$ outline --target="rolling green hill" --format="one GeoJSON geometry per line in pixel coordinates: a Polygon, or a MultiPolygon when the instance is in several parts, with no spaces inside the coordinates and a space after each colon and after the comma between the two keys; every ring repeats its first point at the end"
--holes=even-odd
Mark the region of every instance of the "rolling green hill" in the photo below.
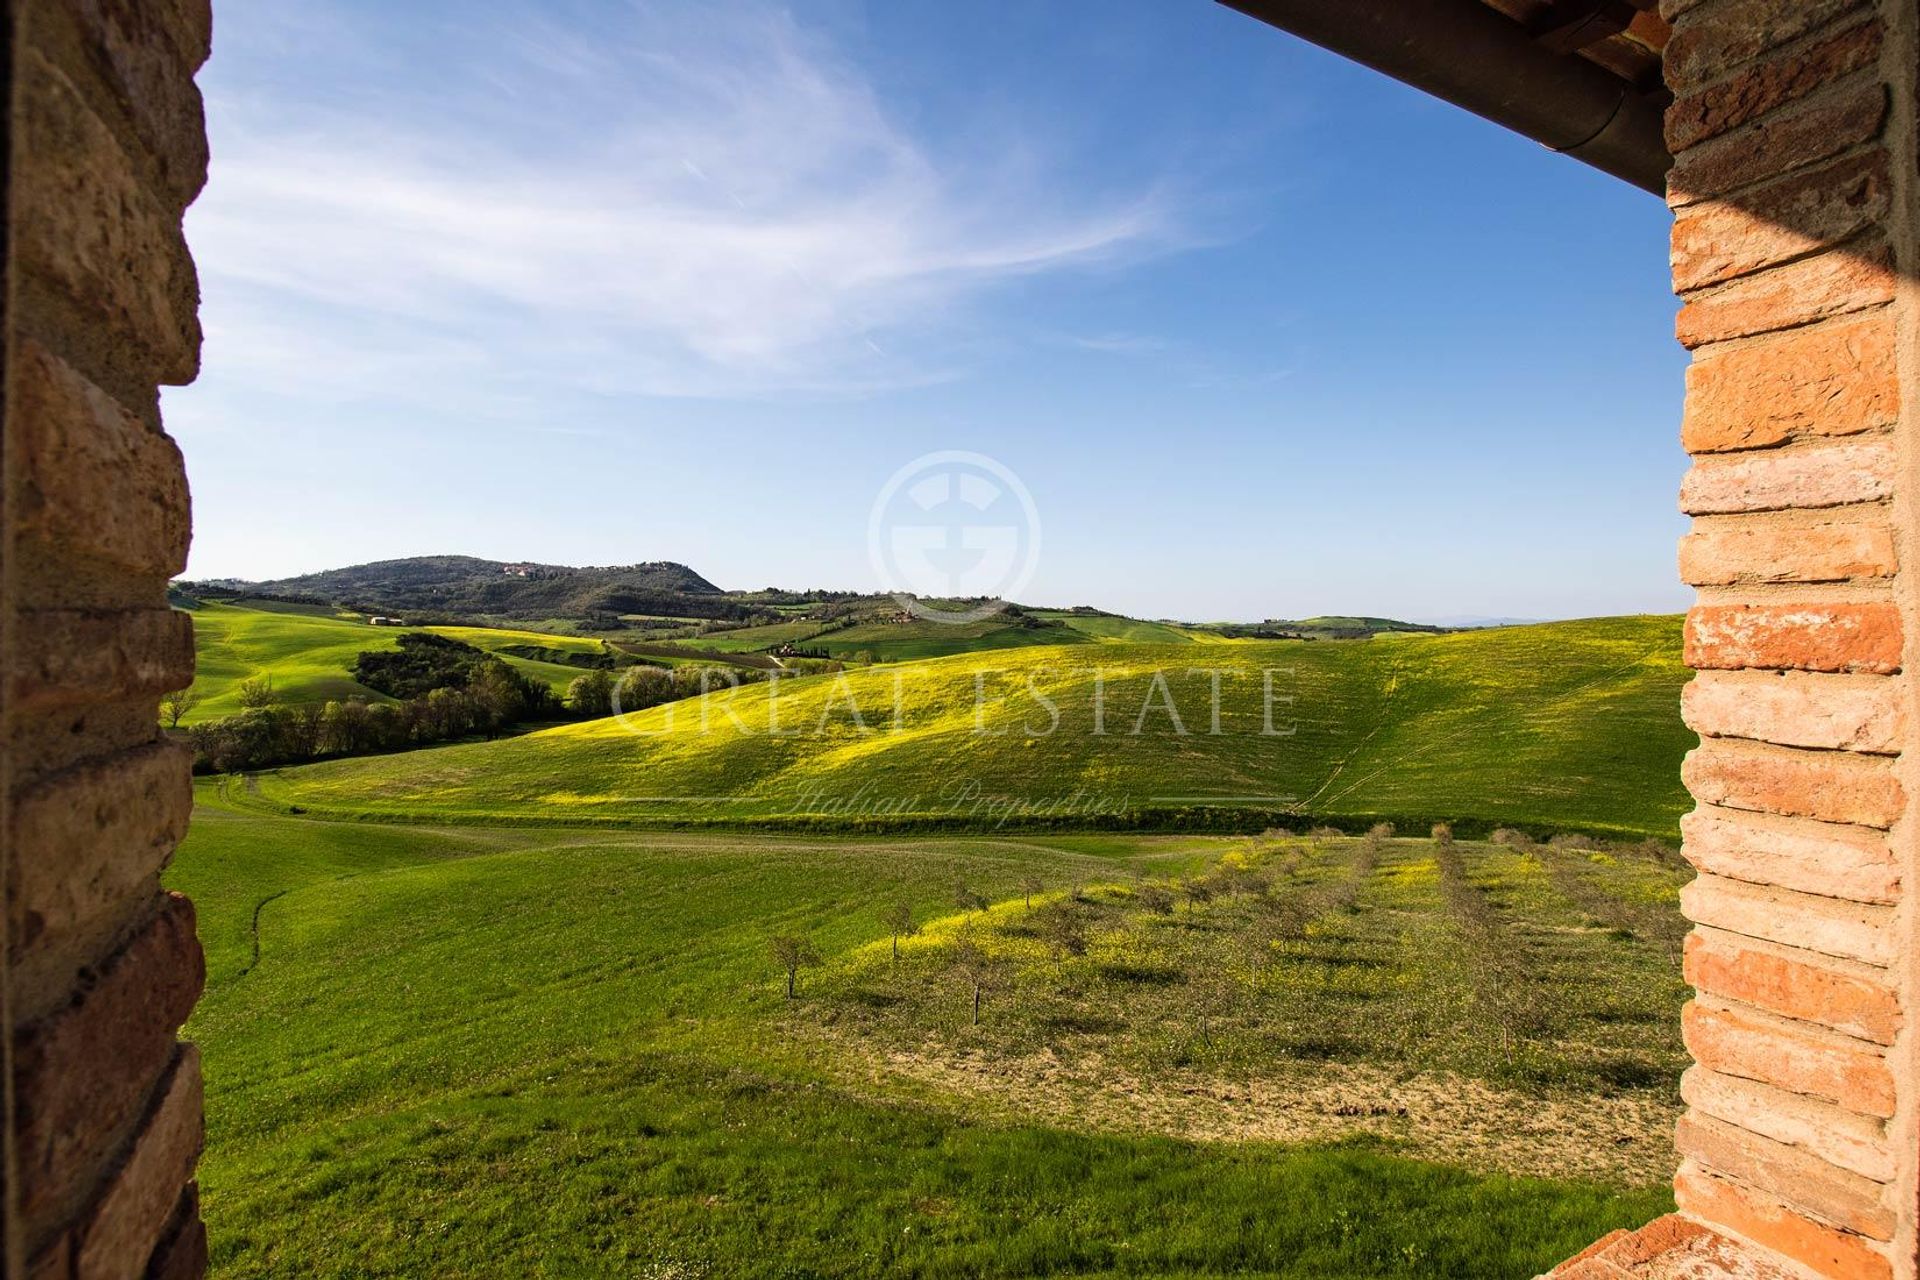
{"type": "Polygon", "coordinates": [[[916,618],[906,622],[875,620],[820,634],[799,646],[810,651],[822,651],[834,658],[899,662],[1020,648],[1084,643],[1088,637],[1066,626],[1034,617],[998,613],[973,622],[949,623],[916,618]]]}
{"type": "Polygon", "coordinates": [[[1234,641],[1206,646],[1109,643],[1006,650],[739,688],[703,704],[675,703],[628,718],[571,725],[513,739],[291,768],[258,781],[259,802],[339,815],[472,821],[862,825],[1132,827],[1211,822],[1234,827],[1298,815],[1359,824],[1377,817],[1670,837],[1687,805],[1678,763],[1693,739],[1679,721],[1680,619],[1633,616],[1441,635],[1385,635],[1360,643],[1234,641]],[[1219,733],[1213,728],[1212,677],[1196,667],[1219,671],[1219,733]]]}
{"type": "Polygon", "coordinates": [[[197,656],[195,689],[202,697],[183,722],[191,724],[238,713],[238,687],[243,680],[269,675],[279,702],[293,704],[361,697],[372,703],[390,700],[353,680],[352,665],[360,651],[393,649],[404,630],[431,630],[497,654],[509,664],[561,692],[583,669],[563,659],[590,660],[604,651],[600,640],[502,629],[458,626],[413,628],[373,627],[355,615],[342,615],[326,608],[254,601],[245,606],[202,601],[193,610],[197,656]]]}
{"type": "Polygon", "coordinates": [[[1032,610],[1033,615],[1040,618],[1057,621],[1066,627],[1096,640],[1167,644],[1216,641],[1221,638],[1216,634],[1170,623],[1140,620],[1112,614],[1062,610],[1032,610]]]}

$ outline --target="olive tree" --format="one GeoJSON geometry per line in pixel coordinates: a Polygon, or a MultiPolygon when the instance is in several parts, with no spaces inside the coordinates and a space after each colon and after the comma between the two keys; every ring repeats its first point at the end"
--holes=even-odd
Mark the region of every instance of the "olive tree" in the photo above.
{"type": "Polygon", "coordinates": [[[169,728],[178,728],[181,720],[197,706],[200,700],[200,694],[190,687],[167,693],[161,700],[160,707],[162,714],[166,717],[169,728]]]}
{"type": "Polygon", "coordinates": [[[914,936],[919,930],[914,918],[911,904],[903,898],[889,903],[882,912],[882,919],[891,936],[892,961],[897,964],[899,960],[901,938],[914,936]]]}
{"type": "Polygon", "coordinates": [[[785,995],[790,1000],[796,998],[797,972],[802,967],[820,964],[820,956],[809,941],[801,937],[792,935],[776,935],[769,940],[769,948],[776,963],[785,971],[785,995]]]}

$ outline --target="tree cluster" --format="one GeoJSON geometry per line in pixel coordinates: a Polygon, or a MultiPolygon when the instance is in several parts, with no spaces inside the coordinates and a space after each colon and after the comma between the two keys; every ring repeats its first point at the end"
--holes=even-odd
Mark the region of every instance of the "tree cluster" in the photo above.
{"type": "Polygon", "coordinates": [[[616,691],[618,695],[618,709],[625,714],[707,693],[717,693],[738,684],[764,681],[771,673],[756,669],[684,665],[671,668],[638,663],[621,672],[594,670],[574,679],[569,685],[565,700],[567,707],[580,718],[598,718],[613,714],[616,691]]]}
{"type": "Polygon", "coordinates": [[[396,699],[412,699],[442,688],[466,688],[478,667],[491,656],[473,645],[427,631],[407,631],[398,636],[395,649],[362,651],[356,658],[352,670],[357,682],[396,699]]]}
{"type": "Polygon", "coordinates": [[[555,718],[560,706],[545,685],[527,678],[497,658],[483,654],[480,661],[464,668],[462,685],[437,687],[393,703],[370,704],[360,698],[294,706],[252,705],[237,715],[192,726],[187,731],[198,772],[229,773],[303,762],[324,757],[369,754],[483,734],[488,737],[519,723],[555,718]]]}

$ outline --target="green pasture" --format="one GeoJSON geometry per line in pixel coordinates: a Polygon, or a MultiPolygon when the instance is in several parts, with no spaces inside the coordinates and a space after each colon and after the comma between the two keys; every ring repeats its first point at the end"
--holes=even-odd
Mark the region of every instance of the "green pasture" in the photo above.
{"type": "MultiPolygon", "coordinates": [[[[1404,1276],[1524,1280],[1613,1227],[1636,1225],[1671,1207],[1664,1186],[1505,1174],[1480,1163],[1417,1160],[1391,1135],[1314,1141],[1214,1140],[1083,1121],[1067,1107],[1023,1108],[863,1073],[860,1045],[973,1055],[1007,1080],[1031,1073],[1031,1043],[1102,1035],[1146,1089],[1161,1088],[1160,1071],[1215,1071],[1241,1089],[1243,1066],[1211,1062],[1188,1020],[1162,1017],[1160,995],[1115,996],[1104,1031],[1044,1021],[1047,961],[989,1000],[978,1038],[957,1015],[963,997],[940,975],[919,983],[881,961],[880,906],[901,897],[928,928],[916,964],[956,930],[955,883],[983,895],[1006,947],[1022,946],[1024,882],[1051,894],[1202,872],[1243,842],[1195,837],[844,839],[332,822],[258,812],[240,780],[222,797],[210,783],[167,881],[196,899],[208,957],[208,989],[187,1031],[204,1053],[208,1142],[198,1173],[217,1277],[413,1276],[656,1277],[1404,1276]],[[767,947],[771,934],[805,936],[824,960],[787,1002],[767,947]],[[1172,1035],[1188,1044],[1191,1062],[1162,1063],[1153,1046],[1172,1035]]],[[[1601,1017],[1618,1000],[1660,1003],[1656,982],[1616,996],[1601,988],[1653,954],[1552,896],[1559,881],[1505,853],[1473,851],[1468,866],[1523,944],[1563,958],[1565,981],[1581,985],[1581,958],[1612,956],[1570,1003],[1569,1018],[1601,1017]]],[[[1418,842],[1396,842],[1353,900],[1354,923],[1311,944],[1327,953],[1364,934],[1350,967],[1301,954],[1301,971],[1336,976],[1373,959],[1417,986],[1444,908],[1418,842]],[[1412,925],[1408,948],[1394,950],[1392,920],[1412,925]]],[[[1129,926],[1178,940],[1229,920],[1208,905],[1129,926]]],[[[1350,876],[1353,841],[1298,858],[1302,884],[1350,876]]],[[[1605,863],[1575,867],[1603,890],[1633,896],[1605,863]]],[[[1609,1051],[1671,1057],[1658,1034],[1609,1051]]],[[[1640,867],[1630,880],[1666,894],[1666,873],[1640,867]]]]}
{"type": "Polygon", "coordinates": [[[361,697],[372,703],[389,700],[352,679],[352,665],[360,651],[392,649],[406,630],[429,630],[498,654],[510,665],[562,693],[583,668],[564,663],[516,656],[507,649],[531,647],[591,657],[603,651],[599,639],[508,629],[456,626],[413,628],[373,627],[355,615],[339,616],[328,610],[268,602],[270,608],[203,602],[192,610],[197,655],[194,688],[201,699],[183,721],[187,724],[229,716],[241,710],[237,692],[243,680],[270,677],[278,702],[292,704],[361,697]]]}
{"type": "Polygon", "coordinates": [[[1670,617],[1630,617],[1438,635],[1392,635],[1361,642],[1280,641],[1158,646],[1110,643],[1000,651],[754,685],[621,718],[572,724],[496,743],[468,744],[286,769],[260,778],[250,802],[341,816],[494,822],[766,823],[850,829],[872,826],[1128,828],[1306,819],[1362,826],[1380,817],[1419,827],[1444,819],[1480,831],[1499,824],[1610,835],[1671,837],[1687,804],[1678,763],[1693,740],[1679,720],[1680,620],[1670,617]]]}

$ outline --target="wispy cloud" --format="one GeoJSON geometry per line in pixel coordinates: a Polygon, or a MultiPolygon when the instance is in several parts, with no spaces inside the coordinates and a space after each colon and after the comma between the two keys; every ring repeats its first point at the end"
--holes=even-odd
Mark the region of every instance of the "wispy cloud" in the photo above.
{"type": "Polygon", "coordinates": [[[750,396],[803,392],[846,396],[948,376],[978,301],[1011,278],[1105,264],[1166,250],[1181,242],[1174,209],[1158,189],[1081,196],[1019,136],[953,156],[902,125],[859,70],[778,8],[705,5],[683,9],[621,8],[589,29],[526,13],[490,39],[497,54],[473,63],[466,93],[278,98],[265,90],[212,99],[215,175],[188,224],[206,288],[210,372],[223,381],[303,384],[318,392],[353,397],[459,387],[478,398],[546,384],[602,395],[750,396]]]}

